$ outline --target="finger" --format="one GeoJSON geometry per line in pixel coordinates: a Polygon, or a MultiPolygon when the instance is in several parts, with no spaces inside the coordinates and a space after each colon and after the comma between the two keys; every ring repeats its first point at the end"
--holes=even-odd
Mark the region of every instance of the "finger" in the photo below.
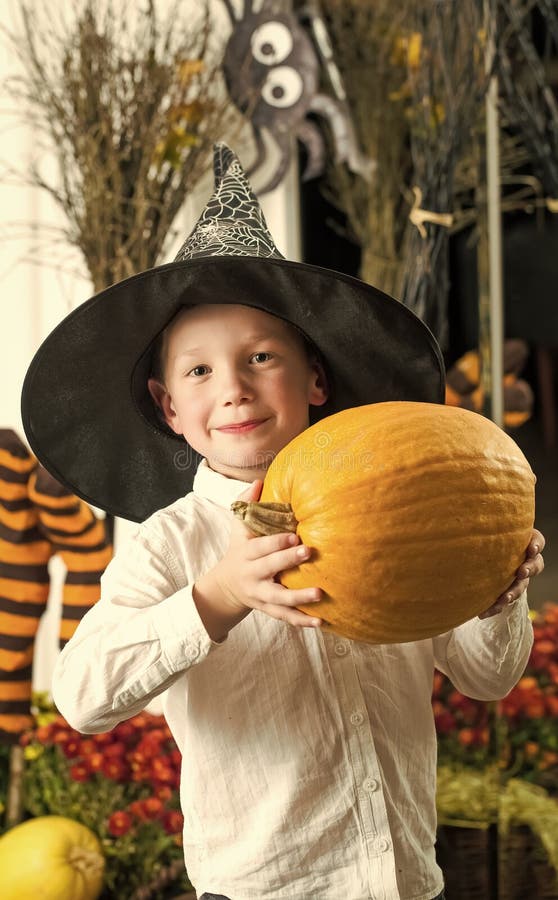
{"type": "Polygon", "coordinates": [[[260,611],[264,612],[271,617],[297,627],[306,627],[317,628],[322,624],[322,620],[316,617],[310,616],[301,611],[280,605],[269,604],[265,604],[260,611]]]}
{"type": "Polygon", "coordinates": [[[272,564],[268,562],[275,554],[297,546],[300,542],[299,538],[296,534],[288,532],[282,532],[282,533],[264,536],[253,536],[247,551],[248,558],[253,560],[258,559],[266,560],[266,566],[264,570],[267,575],[275,574],[282,569],[278,568],[272,573],[272,564]]]}
{"type": "Polygon", "coordinates": [[[546,542],[543,534],[537,529],[533,529],[529,545],[528,546],[526,556],[528,557],[532,557],[536,556],[543,551],[546,542]]]}
{"type": "Polygon", "coordinates": [[[537,555],[529,559],[521,565],[516,574],[521,579],[528,579],[540,574],[543,570],[545,565],[544,560],[541,554],[537,554],[537,555]]]}
{"type": "Polygon", "coordinates": [[[285,549],[278,550],[267,555],[260,560],[261,565],[258,568],[258,574],[263,578],[274,578],[283,571],[297,567],[310,559],[312,554],[312,549],[303,544],[299,544],[295,546],[289,546],[285,549]]]}
{"type": "Polygon", "coordinates": [[[488,609],[482,613],[478,615],[478,619],[485,619],[493,616],[499,614],[502,610],[506,604],[495,603],[488,609]]]}
{"type": "Polygon", "coordinates": [[[267,595],[268,599],[264,606],[270,605],[286,607],[295,607],[315,603],[323,599],[322,591],[318,588],[289,589],[279,584],[273,583],[270,590],[267,595]]]}
{"type": "Polygon", "coordinates": [[[497,614],[504,608],[514,603],[527,589],[530,580],[528,579],[516,579],[503,595],[501,595],[494,604],[477,617],[481,619],[487,618],[497,614]]]}

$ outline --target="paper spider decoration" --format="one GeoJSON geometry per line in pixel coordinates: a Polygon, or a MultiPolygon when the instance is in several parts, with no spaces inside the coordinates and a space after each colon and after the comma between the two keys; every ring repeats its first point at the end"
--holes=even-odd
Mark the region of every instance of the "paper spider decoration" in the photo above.
{"type": "Polygon", "coordinates": [[[256,159],[246,173],[250,177],[266,159],[265,132],[269,132],[279,150],[279,160],[273,172],[258,193],[272,191],[284,177],[291,159],[293,135],[302,142],[307,152],[307,162],[302,180],[307,180],[322,173],[325,167],[326,147],[321,130],[307,115],[315,114],[325,117],[331,129],[336,162],[345,162],[351,170],[369,179],[374,165],[359,150],[347,105],[339,72],[334,62],[325,24],[312,4],[307,5],[304,15],[308,30],[295,15],[284,11],[276,0],[265,0],[257,13],[253,0],[245,0],[242,13],[239,18],[231,0],[223,0],[232,25],[232,31],[225,49],[223,69],[229,95],[234,104],[250,120],[256,147],[256,159]],[[320,70],[323,65],[337,97],[330,96],[318,90],[320,70]]]}

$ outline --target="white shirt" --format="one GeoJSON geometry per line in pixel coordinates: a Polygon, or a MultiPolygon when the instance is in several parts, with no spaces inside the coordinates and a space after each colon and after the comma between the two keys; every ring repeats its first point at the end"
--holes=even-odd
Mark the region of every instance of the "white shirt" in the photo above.
{"type": "Polygon", "coordinates": [[[192,493],[148,519],[114,557],[103,576],[101,600],[87,613],[57,661],[53,687],[55,703],[76,730],[99,733],[134,715],[164,690],[164,712],[183,757],[181,781],[185,858],[188,874],[198,892],[216,892],[235,900],[429,900],[443,889],[442,875],[434,859],[436,740],[431,704],[434,665],[449,675],[460,691],[485,701],[506,695],[524,671],[533,638],[525,597],[493,618],[472,621],[435,639],[397,645],[370,646],[313,629],[296,629],[255,610],[233,629],[223,643],[214,643],[207,635],[192,598],[192,584],[225,554],[232,518],[229,507],[247,485],[215,473],[203,462],[197,472],[192,493]]]}

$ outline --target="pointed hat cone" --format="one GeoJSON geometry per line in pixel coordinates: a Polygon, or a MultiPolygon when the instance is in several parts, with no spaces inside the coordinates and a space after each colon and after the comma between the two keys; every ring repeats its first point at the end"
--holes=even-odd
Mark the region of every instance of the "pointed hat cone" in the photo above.
{"type": "Polygon", "coordinates": [[[175,262],[210,256],[249,256],[273,258],[284,258],[275,245],[259,203],[234,152],[223,142],[214,147],[214,173],[215,183],[214,192],[203,211],[196,225],[176,256],[175,262]]]}

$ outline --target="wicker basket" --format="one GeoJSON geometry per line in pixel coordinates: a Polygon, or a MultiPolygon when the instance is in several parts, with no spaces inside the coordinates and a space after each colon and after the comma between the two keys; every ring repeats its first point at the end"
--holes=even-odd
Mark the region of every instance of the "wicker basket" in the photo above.
{"type": "Polygon", "coordinates": [[[535,858],[532,863],[532,868],[537,900],[558,900],[558,875],[555,869],[543,861],[535,858]]]}
{"type": "Polygon", "coordinates": [[[472,828],[449,826],[439,826],[436,847],[437,860],[444,874],[446,900],[490,900],[493,896],[493,878],[491,870],[491,834],[489,828],[472,828]]]}
{"type": "Polygon", "coordinates": [[[525,826],[511,829],[507,835],[499,834],[498,851],[498,894],[499,900],[530,900],[535,898],[535,888],[531,866],[532,855],[534,848],[534,838],[530,829],[525,826]]]}

